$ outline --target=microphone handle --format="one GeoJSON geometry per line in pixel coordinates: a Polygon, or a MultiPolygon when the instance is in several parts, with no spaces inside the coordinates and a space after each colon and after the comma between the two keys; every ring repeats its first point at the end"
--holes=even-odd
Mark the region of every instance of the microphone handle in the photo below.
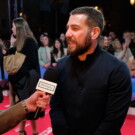
{"type": "MultiPolygon", "coordinates": [[[[38,118],[38,114],[41,112],[41,108],[39,107],[37,107],[34,115],[34,119],[37,119],[38,118]]],[[[46,93],[47,96],[49,93],[46,93]]]]}
{"type": "Polygon", "coordinates": [[[41,108],[39,107],[37,107],[34,115],[34,119],[36,119],[38,114],[41,112],[41,108]]]}

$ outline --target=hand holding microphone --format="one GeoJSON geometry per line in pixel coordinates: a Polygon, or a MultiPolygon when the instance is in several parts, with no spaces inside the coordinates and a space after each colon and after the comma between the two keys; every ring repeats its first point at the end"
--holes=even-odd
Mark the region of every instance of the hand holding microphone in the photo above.
{"type": "MultiPolygon", "coordinates": [[[[57,83],[56,83],[58,75],[58,71],[54,68],[48,68],[45,73],[43,77],[45,79],[39,79],[38,83],[36,87],[37,90],[43,91],[47,94],[53,95],[56,89],[57,85],[57,83]]],[[[34,119],[37,119],[38,118],[41,111],[41,108],[37,107],[37,108],[34,115],[34,119]]]]}

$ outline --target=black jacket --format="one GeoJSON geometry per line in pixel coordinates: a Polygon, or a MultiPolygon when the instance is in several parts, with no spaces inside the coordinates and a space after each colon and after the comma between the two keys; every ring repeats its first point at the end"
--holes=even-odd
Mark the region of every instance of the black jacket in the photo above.
{"type": "MultiPolygon", "coordinates": [[[[36,69],[37,72],[40,73],[39,67],[38,56],[38,46],[36,42],[31,38],[27,38],[25,41],[24,45],[21,51],[20,52],[26,55],[26,58],[22,66],[19,71],[15,74],[13,75],[9,75],[9,81],[13,84],[17,82],[23,77],[32,69],[36,69]]],[[[16,48],[14,47],[12,48],[10,48],[8,54],[15,54],[16,50],[16,48]]]]}
{"type": "MultiPolygon", "coordinates": [[[[38,80],[40,76],[39,64],[38,59],[38,46],[35,40],[31,38],[27,38],[24,43],[24,45],[21,51],[20,52],[26,55],[25,61],[24,62],[22,66],[17,73],[13,74],[14,75],[9,75],[9,80],[12,86],[13,91],[17,94],[19,99],[22,100],[28,98],[31,94],[35,92],[36,87],[38,80]]],[[[16,48],[14,47],[9,50],[9,54],[14,54],[16,52],[16,48]]]]}
{"type": "Polygon", "coordinates": [[[54,135],[120,135],[120,130],[124,121],[129,105],[131,97],[131,80],[130,76],[129,71],[126,65],[110,54],[102,49],[98,46],[93,54],[88,55],[86,61],[79,61],[78,57],[68,56],[60,61],[59,60],[57,68],[59,72],[58,86],[55,93],[52,97],[50,105],[51,105],[50,115],[52,124],[53,131],[54,135]]]}

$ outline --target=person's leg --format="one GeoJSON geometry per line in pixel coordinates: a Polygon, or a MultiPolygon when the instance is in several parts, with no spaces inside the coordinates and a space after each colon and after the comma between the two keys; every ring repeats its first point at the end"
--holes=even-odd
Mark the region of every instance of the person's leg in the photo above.
{"type": "Polygon", "coordinates": [[[1,75],[2,79],[5,79],[4,71],[3,64],[3,57],[1,60],[1,65],[0,63],[1,67],[0,65],[1,71],[1,75]]]}
{"type": "Polygon", "coordinates": [[[32,129],[33,135],[38,135],[37,131],[36,120],[30,120],[32,129]]]}
{"type": "Polygon", "coordinates": [[[20,124],[19,131],[18,135],[26,135],[25,129],[25,125],[26,121],[22,121],[20,124]]]}
{"type": "Polygon", "coordinates": [[[0,85],[0,103],[2,103],[4,98],[3,97],[2,87],[0,85]]]}
{"type": "Polygon", "coordinates": [[[15,103],[15,95],[13,91],[11,83],[9,81],[9,101],[10,107],[14,105],[15,103]]]}

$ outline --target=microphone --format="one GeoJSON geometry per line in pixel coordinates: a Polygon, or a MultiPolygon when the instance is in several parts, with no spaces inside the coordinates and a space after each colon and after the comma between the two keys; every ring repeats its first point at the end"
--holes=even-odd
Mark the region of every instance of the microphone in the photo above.
{"type": "MultiPolygon", "coordinates": [[[[48,68],[45,72],[45,75],[44,73],[43,79],[39,79],[38,83],[37,84],[36,89],[39,90],[46,92],[46,94],[52,94],[52,96],[55,92],[57,85],[56,81],[57,81],[58,74],[58,70],[55,70],[57,69],[50,67],[52,68],[48,68]]],[[[34,115],[34,119],[37,119],[39,115],[40,111],[41,113],[41,108],[37,107],[34,115]]]]}

